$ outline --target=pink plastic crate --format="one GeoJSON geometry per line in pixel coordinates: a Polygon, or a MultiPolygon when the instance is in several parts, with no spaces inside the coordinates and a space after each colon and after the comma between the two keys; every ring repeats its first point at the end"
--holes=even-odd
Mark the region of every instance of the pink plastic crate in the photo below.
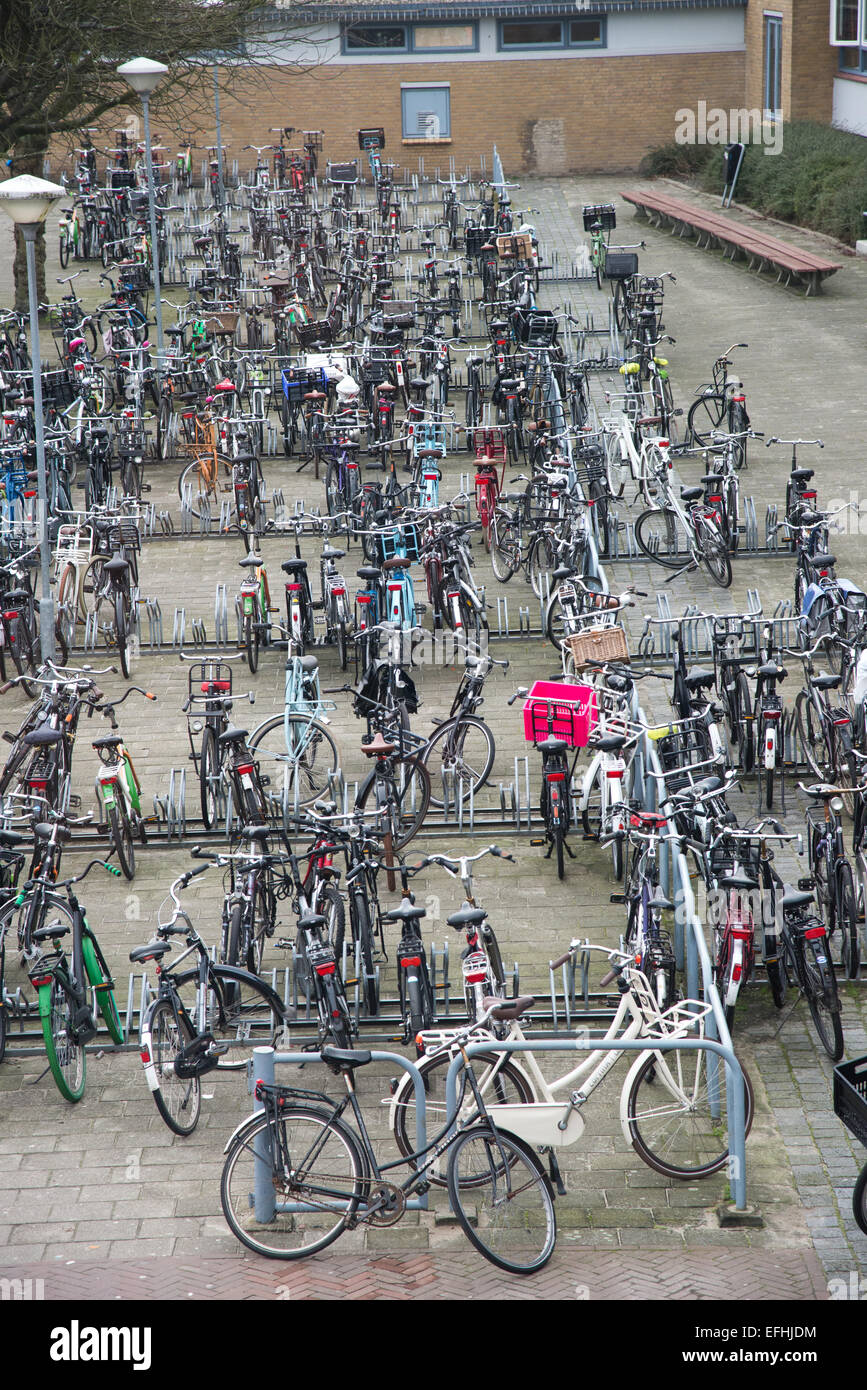
{"type": "Polygon", "coordinates": [[[598,721],[595,690],[590,685],[537,681],[530,690],[523,707],[525,737],[528,742],[539,743],[551,736],[561,739],[571,747],[583,747],[588,744],[591,733],[598,721]]]}

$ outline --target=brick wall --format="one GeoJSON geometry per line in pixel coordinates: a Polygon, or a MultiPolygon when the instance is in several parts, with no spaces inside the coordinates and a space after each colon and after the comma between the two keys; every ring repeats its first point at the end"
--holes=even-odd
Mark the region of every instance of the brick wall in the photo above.
{"type": "MultiPolygon", "coordinates": [[[[222,131],[231,158],[239,158],[242,169],[256,163],[241,147],[266,141],[268,128],[284,125],[325,130],[325,157],[340,161],[358,156],[355,132],[360,126],[385,126],[388,157],[414,171],[419,153],[424,155],[426,170],[447,166],[451,154],[460,168],[467,163],[477,168],[480,150],[490,159],[491,146],[497,144],[507,174],[522,172],[552,173],[633,170],[649,149],[674,139],[676,111],[705,99],[709,106],[742,106],[744,99],[744,52],[566,59],[556,61],[431,63],[412,66],[411,71],[392,65],[334,65],[303,76],[277,67],[221,98],[222,131]],[[401,80],[451,83],[451,142],[404,144],[401,137],[401,80]]],[[[160,119],[156,108],[152,125],[174,152],[173,121],[160,119]]],[[[202,126],[201,145],[213,141],[213,124],[202,126]]],[[[203,110],[213,110],[206,90],[203,110]]]]}
{"type": "Polygon", "coordinates": [[[829,0],[763,0],[749,0],[745,20],[746,64],[745,81],[747,107],[761,107],[764,103],[764,44],[763,17],[765,8],[782,15],[782,101],[785,120],[814,120],[829,124],[832,116],[833,80],[837,70],[837,50],[829,44],[829,0]]]}

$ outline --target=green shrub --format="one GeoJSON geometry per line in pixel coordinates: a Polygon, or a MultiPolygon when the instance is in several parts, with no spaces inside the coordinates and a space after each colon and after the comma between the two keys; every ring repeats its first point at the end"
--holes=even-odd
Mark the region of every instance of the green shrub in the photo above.
{"type": "MultiPolygon", "coordinates": [[[[747,147],[736,190],[737,200],[765,214],[822,232],[851,245],[866,233],[863,212],[867,207],[867,141],[862,137],[813,122],[789,122],[784,125],[781,153],[768,155],[760,144],[747,147]]],[[[672,143],[652,151],[641,163],[641,172],[690,180],[706,191],[721,194],[724,181],[720,146],[683,146],[672,143]]]]}

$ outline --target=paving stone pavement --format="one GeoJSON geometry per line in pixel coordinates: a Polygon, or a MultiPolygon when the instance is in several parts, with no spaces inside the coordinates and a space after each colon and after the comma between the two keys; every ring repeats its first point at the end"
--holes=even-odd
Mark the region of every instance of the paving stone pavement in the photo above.
{"type": "MultiPolygon", "coordinates": [[[[218,1190],[223,1142],[250,1104],[241,1077],[214,1077],[197,1132],[187,1141],[172,1137],[155,1112],[135,1054],[91,1055],[86,1098],[67,1107],[43,1071],[43,1055],[27,1055],[13,1037],[0,1076],[0,1268],[19,1277],[45,1277],[47,1297],[131,1296],[144,1271],[149,1296],[218,1296],[288,1297],[456,1297],[568,1298],[571,1279],[588,1286],[590,1298],[823,1297],[828,1279],[864,1271],[865,1240],[851,1218],[851,1189],[865,1155],[832,1114],[831,1065],[819,1047],[803,1003],[776,1015],[764,986],[754,985],[738,1010],[736,1045],[753,1078],[758,1112],[747,1151],[749,1195],[765,1217],[763,1230],[720,1230],[714,1212],[725,1193],[722,1179],[676,1187],[644,1167],[621,1140],[614,1087],[594,1099],[585,1139],[562,1163],[570,1196],[557,1204],[561,1236],[550,1270],[529,1283],[497,1275],[469,1253],[459,1231],[430,1215],[412,1213],[396,1228],[346,1236],[336,1254],[288,1271],[270,1262],[242,1259],[220,1216],[218,1190]]],[[[752,344],[740,363],[755,428],[827,441],[819,466],[824,504],[859,485],[864,384],[853,345],[861,339],[867,264],[851,261],[810,301],[633,220],[624,210],[616,238],[648,243],[640,261],[646,274],[675,269],[679,283],[666,291],[666,324],[678,343],[668,351],[678,404],[686,406],[717,352],[736,340],[752,344]]],[[[575,933],[616,944],[623,912],[607,900],[614,886],[604,855],[579,842],[564,883],[524,838],[502,838],[519,862],[478,871],[478,898],[489,909],[508,960],[520,961],[520,988],[545,993],[548,960],[575,933]]],[[[167,883],[187,865],[185,851],[159,844],[142,853],[133,885],[89,877],[84,901],[126,999],[129,948],[146,940],[167,883]]],[[[171,768],[190,767],[182,702],[187,676],[179,660],[141,655],[136,679],[160,697],[155,707],[125,705],[122,724],[149,796],[166,791],[171,768]]],[[[145,546],[141,592],[158,596],[169,625],[176,604],[203,617],[212,636],[215,583],[236,584],[238,545],[227,540],[173,540],[145,546]]],[[[580,234],[582,203],[610,199],[637,182],[628,178],[524,182],[544,247],[570,260],[580,234]]],[[[522,744],[519,715],[504,702],[517,685],[553,672],[557,660],[536,641],[495,644],[513,663],[506,679],[492,675],[485,710],[499,749],[493,779],[510,783],[522,744]]],[[[666,585],[675,614],[689,601],[723,611],[741,611],[748,587],[759,586],[767,614],[791,588],[791,564],[778,558],[737,559],[732,590],[723,597],[695,575],[666,585]]],[[[279,653],[265,652],[256,678],[238,669],[235,689],[256,691],[251,727],[282,707],[283,673],[279,653]]],[[[782,499],[789,458],[755,445],[744,484],[756,495],[757,512],[782,499]]],[[[279,456],[263,460],[268,487],[282,487],[287,501],[321,502],[322,486],[279,456]]],[[[607,300],[588,282],[546,286],[546,300],[605,324],[607,300]]],[[[417,885],[437,944],[445,935],[444,917],[459,903],[450,881],[428,874],[417,885]]],[[[185,897],[194,919],[216,937],[221,886],[215,873],[192,884],[185,897]]],[[[455,670],[429,667],[419,674],[424,720],[448,712],[455,670]]],[[[843,987],[847,1057],[867,1052],[863,983],[843,987]]],[[[358,727],[342,701],[333,722],[349,780],[362,774],[358,727]]],[[[867,587],[864,546],[856,529],[834,540],[841,571],[867,587]]],[[[659,576],[637,561],[610,566],[611,584],[660,591],[659,576]]],[[[388,1067],[364,1072],[375,1136],[385,1140],[385,1118],[376,1103],[387,1091],[388,1067]]],[[[177,510],[176,465],[150,468],[153,501],[177,510]]],[[[92,800],[89,729],[82,728],[76,765],[84,807],[92,800]]],[[[323,686],[343,682],[333,652],[322,650],[323,686]]],[[[269,570],[278,574],[284,545],[270,537],[262,548],[269,570]]],[[[490,598],[499,590],[478,547],[476,559],[490,598]]],[[[468,467],[460,454],[446,466],[447,487],[468,467]]],[[[12,728],[24,706],[11,698],[3,709],[12,728]]],[[[665,709],[662,689],[647,696],[650,711],[665,709]]],[[[447,832],[436,848],[456,850],[461,837],[447,832]]],[[[803,801],[791,796],[791,825],[802,819],[803,801]]],[[[737,806],[743,820],[753,808],[751,790],[737,806]]],[[[616,389],[616,376],[596,382],[596,390],[616,389]]],[[[275,951],[265,963],[279,969],[284,959],[275,951]]],[[[357,550],[344,562],[351,575],[357,550]]]]}

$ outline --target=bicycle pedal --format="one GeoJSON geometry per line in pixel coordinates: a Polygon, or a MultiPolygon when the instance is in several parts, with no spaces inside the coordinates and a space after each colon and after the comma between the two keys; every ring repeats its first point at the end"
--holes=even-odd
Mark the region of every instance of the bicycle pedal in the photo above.
{"type": "Polygon", "coordinates": [[[609,895],[610,904],[626,904],[627,900],[626,895],[622,893],[613,893],[609,895]]]}
{"type": "Polygon", "coordinates": [[[812,877],[806,877],[798,880],[798,890],[802,892],[810,892],[814,890],[816,886],[816,880],[812,877]]]}
{"type": "Polygon", "coordinates": [[[81,796],[78,794],[73,794],[69,796],[68,801],[69,806],[74,809],[80,809],[81,805],[81,796]]]}
{"type": "Polygon", "coordinates": [[[543,846],[547,841],[543,838],[532,838],[530,841],[530,845],[534,847],[538,847],[543,846]]]}
{"type": "Polygon", "coordinates": [[[213,1041],[207,1050],[207,1056],[221,1056],[226,1054],[229,1050],[229,1043],[222,1041],[213,1041]]]}
{"type": "Polygon", "coordinates": [[[98,822],[96,825],[96,829],[99,834],[107,834],[109,827],[108,822],[98,822]]]}

